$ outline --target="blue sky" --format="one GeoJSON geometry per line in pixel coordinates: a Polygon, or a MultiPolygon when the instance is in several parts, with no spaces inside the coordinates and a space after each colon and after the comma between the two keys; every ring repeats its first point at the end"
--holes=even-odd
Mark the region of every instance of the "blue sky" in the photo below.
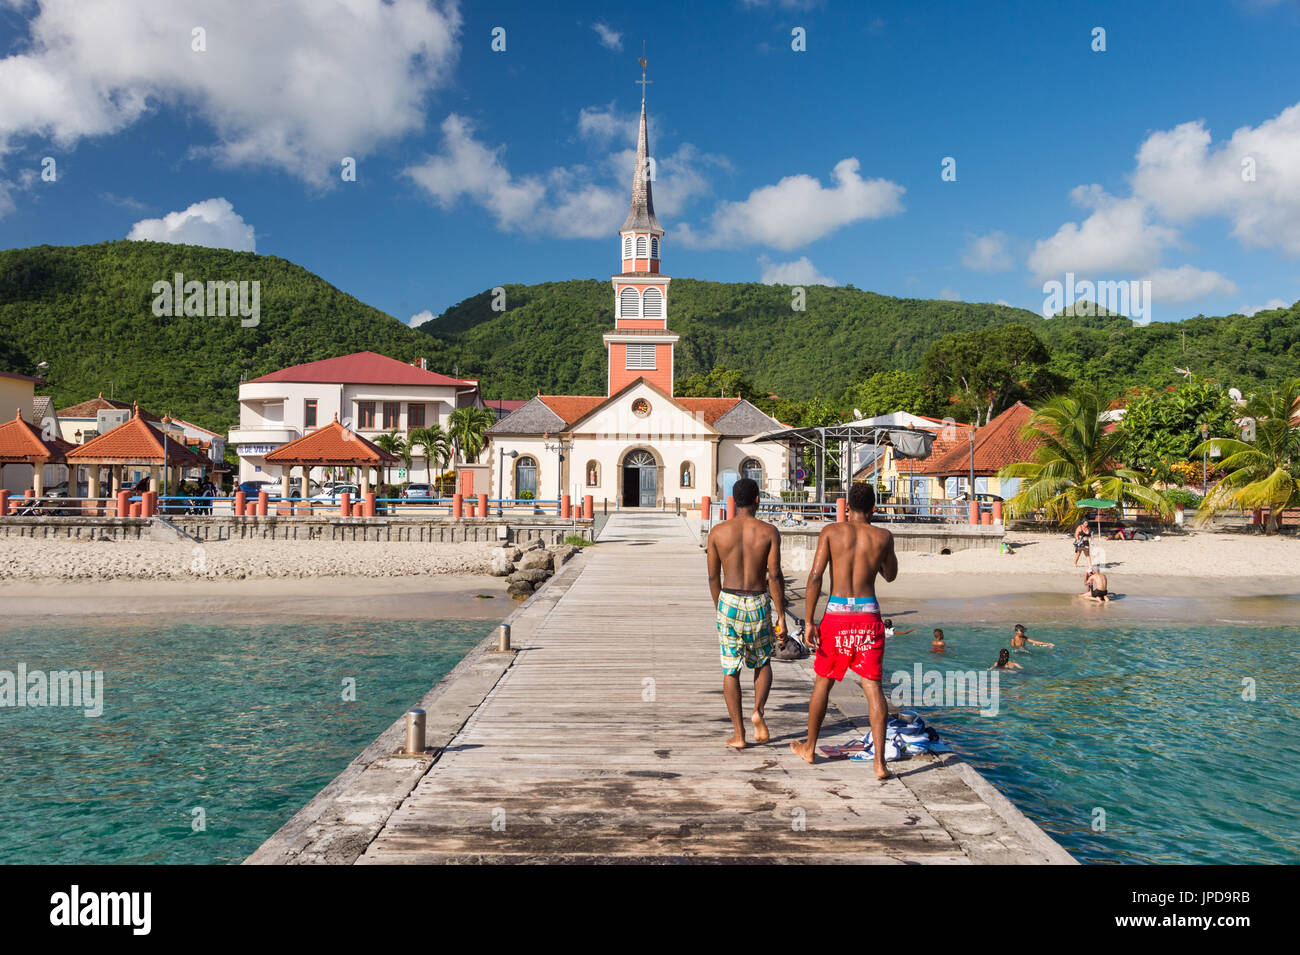
{"type": "Polygon", "coordinates": [[[629,194],[642,39],[647,45],[656,206],[665,229],[664,268],[669,275],[726,281],[834,282],[899,296],[997,301],[1041,310],[1046,280],[1150,280],[1155,320],[1256,309],[1300,300],[1300,5],[1293,0],[1158,0],[1064,3],[762,2],[571,4],[285,0],[258,4],[191,0],[0,0],[0,247],[89,243],[131,236],[224,245],[282,256],[405,321],[500,284],[608,276],[618,268],[617,235],[629,194]],[[342,157],[357,159],[357,181],[340,180],[342,157]],[[956,181],[941,179],[944,157],[955,159],[956,181]],[[40,177],[47,156],[54,160],[55,181],[40,177]],[[806,50],[792,50],[795,28],[804,30],[806,50]],[[504,51],[492,50],[495,28],[504,28],[504,51]]]}

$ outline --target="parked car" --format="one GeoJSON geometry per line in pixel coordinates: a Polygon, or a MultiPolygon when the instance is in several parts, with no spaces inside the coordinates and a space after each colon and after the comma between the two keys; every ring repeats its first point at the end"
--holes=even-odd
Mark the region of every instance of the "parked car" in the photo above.
{"type": "Polygon", "coordinates": [[[402,493],[402,497],[408,499],[428,499],[434,497],[430,484],[409,484],[402,493]]]}
{"type": "Polygon", "coordinates": [[[311,500],[327,504],[339,504],[342,493],[348,493],[351,500],[355,501],[360,497],[361,491],[359,485],[339,482],[330,482],[325,485],[320,493],[312,496],[311,500]]]}
{"type": "Polygon", "coordinates": [[[256,497],[260,492],[264,490],[271,494],[276,493],[276,489],[273,483],[267,480],[249,480],[241,483],[236,487],[236,491],[242,491],[248,497],[256,497]]]}

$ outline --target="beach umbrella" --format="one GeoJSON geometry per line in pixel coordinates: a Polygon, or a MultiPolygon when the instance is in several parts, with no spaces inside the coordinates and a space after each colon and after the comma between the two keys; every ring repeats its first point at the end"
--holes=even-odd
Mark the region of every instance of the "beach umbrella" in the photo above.
{"type": "Polygon", "coordinates": [[[1097,511],[1097,533],[1100,537],[1100,511],[1114,509],[1118,502],[1110,499],[1090,498],[1078,500],[1075,506],[1081,509],[1087,508],[1091,508],[1097,511]]]}

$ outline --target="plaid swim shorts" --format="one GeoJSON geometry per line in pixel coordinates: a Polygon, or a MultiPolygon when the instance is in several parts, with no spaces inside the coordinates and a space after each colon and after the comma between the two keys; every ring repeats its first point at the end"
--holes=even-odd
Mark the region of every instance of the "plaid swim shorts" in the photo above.
{"type": "Polygon", "coordinates": [[[759,669],[769,663],[773,647],[773,633],[770,618],[770,601],[767,593],[753,595],[731,593],[724,590],[720,595],[716,618],[723,673],[729,675],[738,673],[743,665],[751,669],[759,669]]]}

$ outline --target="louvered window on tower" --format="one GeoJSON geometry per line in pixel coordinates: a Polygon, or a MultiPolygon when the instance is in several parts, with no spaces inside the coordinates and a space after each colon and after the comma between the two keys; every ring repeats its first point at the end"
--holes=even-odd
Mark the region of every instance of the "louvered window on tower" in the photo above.
{"type": "Polygon", "coordinates": [[[639,258],[647,258],[647,240],[646,236],[638,236],[636,240],[636,256],[639,258]]]}
{"type": "Polygon", "coordinates": [[[662,294],[658,288],[648,288],[645,292],[643,298],[643,317],[648,318],[659,318],[663,317],[663,306],[662,294]]]}
{"type": "Polygon", "coordinates": [[[639,296],[635,288],[626,286],[619,295],[619,318],[634,318],[639,317],[639,307],[640,303],[639,296]]]}
{"type": "Polygon", "coordinates": [[[633,241],[631,236],[626,236],[623,241],[623,258],[628,259],[632,258],[633,246],[633,241]]]}
{"type": "Polygon", "coordinates": [[[627,351],[626,366],[627,370],[656,370],[656,349],[654,343],[629,343],[626,347],[627,351]]]}
{"type": "Polygon", "coordinates": [[[655,259],[659,259],[659,241],[658,237],[652,237],[650,246],[651,252],[651,258],[655,259]]]}

